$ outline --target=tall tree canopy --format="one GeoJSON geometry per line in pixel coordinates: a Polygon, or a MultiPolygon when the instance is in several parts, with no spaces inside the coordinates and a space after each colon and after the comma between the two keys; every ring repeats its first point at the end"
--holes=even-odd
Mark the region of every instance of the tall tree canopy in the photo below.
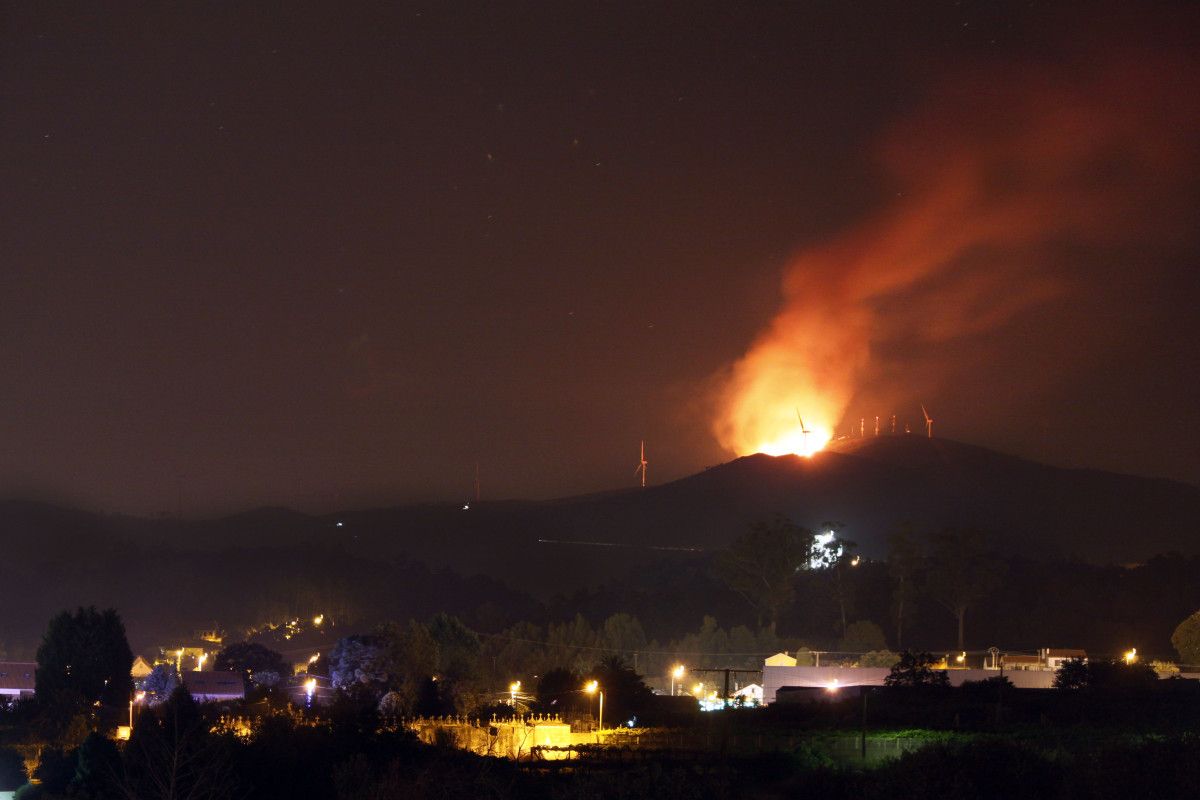
{"type": "Polygon", "coordinates": [[[954,615],[957,621],[957,648],[964,649],[964,631],[966,611],[997,587],[1003,574],[1003,563],[989,550],[983,533],[973,530],[947,529],[929,536],[929,554],[927,562],[928,588],[931,595],[954,615]]]}
{"type": "Polygon", "coordinates": [[[94,607],[79,608],[73,613],[64,611],[51,620],[36,656],[35,691],[39,704],[56,715],[68,716],[86,710],[98,702],[103,705],[122,706],[129,702],[132,690],[131,669],[133,657],[120,616],[112,608],[100,612],[94,607]]]}
{"type": "Polygon", "coordinates": [[[717,575],[734,591],[743,597],[755,609],[760,624],[777,622],[781,611],[793,601],[795,595],[794,578],[797,571],[807,567],[812,553],[814,538],[812,532],[798,526],[780,514],[770,521],[755,523],[726,549],[718,553],[714,565],[717,575]]]}
{"type": "Polygon", "coordinates": [[[1188,665],[1200,665],[1200,610],[1191,615],[1178,625],[1171,637],[1171,643],[1178,653],[1182,662],[1188,665]]]}

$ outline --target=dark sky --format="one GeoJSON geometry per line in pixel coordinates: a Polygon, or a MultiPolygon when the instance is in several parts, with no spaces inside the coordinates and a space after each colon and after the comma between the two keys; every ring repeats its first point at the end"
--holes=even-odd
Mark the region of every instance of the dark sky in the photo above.
{"type": "MultiPolygon", "coordinates": [[[[1046,292],[991,316],[1006,286],[963,300],[959,315],[990,322],[952,335],[911,335],[905,293],[935,291],[941,308],[958,290],[930,289],[944,274],[874,302],[871,367],[859,376],[847,416],[893,411],[916,421],[925,402],[945,435],[1056,464],[1105,468],[1200,482],[1199,199],[1194,161],[1167,140],[1195,129],[1197,17],[1189,4],[1073,5],[1036,2],[648,4],[637,3],[119,4],[5,3],[0,66],[0,485],[6,492],[66,499],[103,511],[210,513],[273,503],[320,511],[368,503],[465,497],[479,459],[485,497],[544,497],[633,484],[639,439],[646,438],[652,482],[682,476],[731,457],[713,435],[715,404],[725,375],[782,308],[781,280],[798,254],[907,213],[905,181],[919,187],[942,147],[963,150],[1037,104],[1014,98],[1034,86],[1117,85],[1131,69],[1166,98],[1140,114],[1141,90],[1102,94],[1141,121],[1084,163],[1096,192],[1120,194],[1112,240],[1069,236],[1022,244],[1023,281],[1047,272],[1046,292]],[[1151,157],[1125,160],[1131,141],[1151,157]]],[[[989,275],[998,244],[959,253],[955,270],[989,275]]],[[[987,175],[1001,196],[1008,180],[1001,160],[987,175]]]]}

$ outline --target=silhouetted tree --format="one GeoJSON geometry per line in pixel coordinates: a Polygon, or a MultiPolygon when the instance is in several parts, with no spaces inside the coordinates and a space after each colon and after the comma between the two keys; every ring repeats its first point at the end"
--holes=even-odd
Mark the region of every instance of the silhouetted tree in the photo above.
{"type": "Polygon", "coordinates": [[[1149,690],[1157,687],[1159,680],[1158,675],[1150,665],[1140,662],[1129,664],[1123,662],[1103,661],[1093,661],[1085,662],[1080,659],[1073,659],[1064,663],[1055,674],[1054,687],[1060,689],[1140,690],[1149,690]]]}
{"type": "Polygon", "coordinates": [[[0,791],[15,791],[27,782],[27,774],[24,759],[19,752],[7,747],[0,747],[0,791]]]}
{"type": "Polygon", "coordinates": [[[844,636],[846,632],[848,621],[848,614],[852,611],[855,594],[855,581],[851,572],[860,562],[853,552],[857,547],[857,543],[836,537],[845,526],[838,522],[826,522],[821,525],[822,530],[835,535],[827,541],[819,544],[815,539],[809,563],[815,565],[826,578],[831,593],[839,609],[839,633],[844,636]]]}
{"type": "Polygon", "coordinates": [[[279,676],[288,675],[291,671],[281,655],[259,643],[239,642],[227,646],[218,653],[214,661],[215,669],[242,672],[248,689],[253,684],[261,684],[263,680],[255,680],[255,676],[261,673],[272,673],[278,682],[279,676]]]}
{"type": "Polygon", "coordinates": [[[619,726],[641,714],[651,699],[653,693],[645,684],[641,676],[636,673],[622,657],[614,655],[603,658],[592,672],[592,678],[598,682],[599,689],[603,691],[605,696],[605,716],[608,726],[619,726]]]}
{"type": "Polygon", "coordinates": [[[1003,573],[1004,564],[989,551],[982,533],[971,530],[946,529],[930,536],[927,574],[930,594],[954,615],[957,621],[957,648],[964,650],[964,629],[967,610],[997,587],[1003,573]]]}
{"type": "Polygon", "coordinates": [[[885,680],[885,686],[902,687],[949,687],[949,679],[946,671],[932,668],[937,663],[932,655],[926,652],[915,652],[906,649],[901,654],[898,662],[894,664],[885,680]]]}
{"type": "Polygon", "coordinates": [[[535,706],[540,713],[567,713],[571,710],[580,706],[580,694],[584,681],[579,674],[566,667],[557,667],[544,672],[537,685],[537,701],[535,706]]]}
{"type": "Polygon", "coordinates": [[[1171,637],[1171,642],[1183,663],[1189,665],[1200,665],[1200,610],[1179,623],[1171,637]]]}
{"type": "Polygon", "coordinates": [[[114,609],[99,611],[94,607],[78,608],[74,613],[64,611],[52,619],[37,652],[37,666],[35,674],[35,694],[37,702],[51,728],[62,730],[73,716],[89,711],[97,703],[109,706],[123,706],[129,701],[132,690],[131,669],[133,658],[120,617],[114,609]]]}
{"type": "Polygon", "coordinates": [[[879,626],[872,622],[864,620],[859,620],[848,626],[839,646],[840,651],[851,653],[861,653],[886,649],[886,641],[883,633],[879,626]]]}
{"type": "Polygon", "coordinates": [[[83,742],[76,754],[76,767],[75,774],[68,788],[68,794],[73,797],[84,798],[88,800],[109,800],[118,795],[119,776],[124,772],[121,761],[121,757],[114,742],[108,738],[93,732],[83,742]]]}
{"type": "Polygon", "coordinates": [[[895,532],[889,537],[887,563],[888,571],[892,581],[892,607],[894,615],[897,648],[903,648],[903,634],[906,620],[915,613],[915,602],[917,591],[917,579],[921,569],[922,557],[919,542],[913,534],[911,526],[905,525],[895,532]]]}
{"type": "Polygon", "coordinates": [[[153,705],[166,701],[180,684],[180,677],[173,664],[158,664],[144,680],[143,687],[146,692],[149,703],[153,705]]]}
{"type": "Polygon", "coordinates": [[[181,687],[155,711],[144,713],[134,730],[125,752],[125,769],[121,786],[122,794],[130,800],[224,800],[232,795],[234,778],[231,770],[229,754],[219,739],[209,731],[209,726],[202,718],[198,708],[186,689],[181,687]]]}
{"type": "Polygon", "coordinates": [[[782,515],[778,515],[769,522],[755,522],[747,532],[741,535],[726,549],[719,552],[714,560],[714,569],[718,577],[732,590],[742,597],[756,612],[759,624],[777,622],[781,611],[793,601],[795,593],[794,578],[797,571],[807,567],[812,551],[814,538],[812,532],[798,526],[782,515]]]}

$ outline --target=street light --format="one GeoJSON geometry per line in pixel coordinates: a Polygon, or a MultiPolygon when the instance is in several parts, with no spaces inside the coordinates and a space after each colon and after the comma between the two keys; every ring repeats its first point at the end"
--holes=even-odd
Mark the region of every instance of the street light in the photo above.
{"type": "Polygon", "coordinates": [[[600,731],[603,732],[603,716],[604,696],[603,692],[599,688],[598,680],[591,680],[584,686],[584,691],[590,695],[595,694],[599,694],[599,707],[598,726],[600,731]]]}
{"type": "Polygon", "coordinates": [[[676,696],[676,681],[682,679],[686,672],[686,668],[681,664],[674,667],[671,674],[671,696],[676,696]]]}
{"type": "Polygon", "coordinates": [[[1131,665],[1137,661],[1137,652],[1136,648],[1131,648],[1130,650],[1124,653],[1123,659],[1126,665],[1131,665]]]}
{"type": "Polygon", "coordinates": [[[510,704],[515,710],[516,704],[516,695],[521,687],[521,683],[519,680],[511,683],[509,687],[510,697],[510,704]]]}

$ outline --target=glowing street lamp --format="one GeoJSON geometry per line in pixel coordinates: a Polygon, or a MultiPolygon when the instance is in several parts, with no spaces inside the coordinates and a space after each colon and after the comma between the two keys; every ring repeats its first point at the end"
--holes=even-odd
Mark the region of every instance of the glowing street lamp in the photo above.
{"type": "Polygon", "coordinates": [[[1123,654],[1123,659],[1126,665],[1132,665],[1137,661],[1138,657],[1136,648],[1132,648],[1123,654]]]}
{"type": "Polygon", "coordinates": [[[684,676],[686,672],[686,668],[681,664],[674,667],[671,673],[671,696],[676,696],[676,681],[681,680],[684,676]]]}
{"type": "Polygon", "coordinates": [[[307,705],[311,707],[313,698],[317,687],[317,682],[315,678],[309,678],[304,684],[307,705]]]}
{"type": "Polygon", "coordinates": [[[521,681],[514,681],[509,685],[510,699],[510,704],[515,710],[516,704],[516,695],[521,687],[521,681]]]}
{"type": "Polygon", "coordinates": [[[604,696],[603,691],[599,689],[598,681],[592,680],[585,685],[584,690],[588,695],[599,694],[599,707],[598,726],[600,731],[603,731],[603,716],[604,696]]]}

